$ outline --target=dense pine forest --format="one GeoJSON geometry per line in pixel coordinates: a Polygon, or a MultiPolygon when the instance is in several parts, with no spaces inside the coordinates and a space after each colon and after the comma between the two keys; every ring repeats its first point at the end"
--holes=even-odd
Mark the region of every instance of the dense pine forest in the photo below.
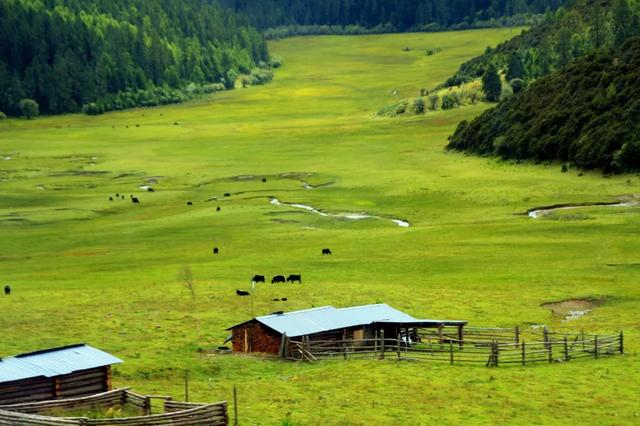
{"type": "MultiPolygon", "coordinates": [[[[38,112],[53,114],[77,111],[84,107],[86,112],[96,114],[105,110],[120,109],[141,105],[153,105],[178,102],[197,93],[217,91],[232,87],[239,73],[250,73],[258,64],[264,67],[269,58],[265,42],[260,34],[232,11],[207,1],[193,0],[0,0],[0,111],[12,115],[32,115],[38,112]]],[[[254,70],[253,75],[265,79],[264,74],[254,70]]]]}
{"type": "Polygon", "coordinates": [[[627,172],[640,170],[640,63],[640,38],[631,38],[616,51],[600,51],[578,60],[561,70],[538,80],[526,90],[505,100],[470,123],[465,121],[459,125],[454,135],[450,138],[449,149],[467,151],[483,155],[498,155],[506,159],[547,161],[560,160],[585,169],[601,169],[607,172],[627,172]]]}
{"type": "Polygon", "coordinates": [[[445,86],[455,86],[481,77],[491,65],[503,70],[508,80],[519,79],[529,82],[565,66],[575,59],[599,49],[608,49],[618,47],[629,37],[640,34],[640,20],[637,13],[640,8],[637,2],[625,0],[573,0],[566,8],[562,7],[554,13],[547,13],[544,20],[522,34],[500,45],[494,49],[487,49],[486,53],[463,64],[456,73],[446,82],[445,86]]]}
{"type": "Polygon", "coordinates": [[[270,29],[264,33],[269,37],[273,37],[325,31],[352,33],[376,32],[429,31],[440,30],[446,28],[472,28],[481,22],[489,26],[493,21],[507,17],[544,13],[548,9],[553,10],[564,4],[566,0],[394,0],[387,1],[379,0],[221,0],[224,4],[248,15],[254,25],[261,29],[270,29]],[[344,28],[340,29],[325,28],[331,26],[344,28]]]}

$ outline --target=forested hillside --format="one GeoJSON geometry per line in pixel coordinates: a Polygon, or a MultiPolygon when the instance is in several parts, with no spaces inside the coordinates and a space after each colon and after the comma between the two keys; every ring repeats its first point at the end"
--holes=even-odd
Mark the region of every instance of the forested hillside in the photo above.
{"type": "Polygon", "coordinates": [[[494,49],[487,49],[486,53],[463,64],[454,76],[447,81],[445,86],[454,86],[481,77],[490,64],[505,71],[508,81],[517,78],[530,81],[563,67],[573,60],[596,50],[618,47],[629,37],[640,34],[640,22],[638,16],[639,6],[637,2],[625,0],[573,0],[567,8],[560,8],[555,14],[548,13],[543,21],[522,34],[500,45],[494,49]]]}
{"type": "Polygon", "coordinates": [[[484,155],[498,155],[506,159],[531,159],[539,161],[561,160],[585,169],[601,169],[607,172],[627,172],[640,170],[640,38],[631,38],[617,52],[603,51],[581,58],[562,70],[537,80],[528,89],[505,100],[470,123],[463,121],[450,139],[448,149],[462,150],[484,155]]]}
{"type": "Polygon", "coordinates": [[[268,60],[268,52],[262,36],[232,11],[203,0],[0,0],[0,111],[13,115],[24,114],[25,99],[30,99],[39,105],[40,111],[53,114],[76,111],[84,106],[91,113],[136,106],[176,102],[197,92],[209,92],[232,86],[238,73],[249,73],[259,62],[268,60]]]}
{"type": "Polygon", "coordinates": [[[282,27],[311,26],[349,26],[346,32],[362,32],[362,29],[374,29],[378,32],[417,30],[435,30],[457,26],[459,28],[472,28],[478,21],[487,22],[504,17],[519,15],[541,13],[548,9],[554,10],[566,2],[565,0],[384,0],[221,0],[225,5],[247,14],[255,25],[262,29],[281,27],[281,32],[268,30],[267,35],[277,36],[278,34],[287,35],[292,32],[305,30],[297,28],[282,29],[282,27]]]}

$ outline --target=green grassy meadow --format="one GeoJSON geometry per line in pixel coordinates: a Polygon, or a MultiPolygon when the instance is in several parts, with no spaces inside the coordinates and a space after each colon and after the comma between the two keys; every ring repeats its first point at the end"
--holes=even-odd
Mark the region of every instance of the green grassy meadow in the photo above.
{"type": "Polygon", "coordinates": [[[271,43],[271,52],[285,59],[272,84],[217,94],[181,105],[111,113],[95,117],[72,115],[0,122],[0,284],[10,283],[15,293],[0,297],[0,356],[84,341],[126,360],[115,371],[114,383],[148,393],[182,395],[184,372],[189,370],[191,401],[231,400],[233,384],[238,385],[240,425],[279,425],[287,418],[294,425],[445,424],[637,424],[640,420],[640,363],[636,355],[640,333],[640,217],[638,208],[588,208],[532,220],[522,213],[533,207],[567,202],[610,201],[640,193],[640,177],[632,175],[605,178],[599,173],[560,172],[560,165],[515,164],[443,151],[457,123],[481,113],[487,104],[411,117],[374,118],[381,107],[442,83],[460,63],[519,33],[516,29],[446,33],[340,37],[300,37],[271,43]],[[256,315],[327,305],[342,306],[383,302],[421,318],[465,319],[477,326],[547,325],[555,330],[625,331],[627,355],[595,361],[583,360],[563,364],[488,369],[484,367],[366,361],[330,362],[306,365],[248,356],[208,354],[227,338],[226,328],[256,315]],[[561,323],[541,303],[590,296],[607,298],[605,303],[581,319],[561,323]],[[302,273],[304,285],[258,286],[253,301],[235,296],[235,289],[249,289],[251,275],[302,273]],[[269,196],[287,203],[303,203],[332,213],[364,213],[411,222],[405,229],[386,219],[353,220],[321,216],[292,207],[271,205],[269,196]],[[183,267],[191,266],[195,281],[195,299],[177,277],[183,267]],[[425,49],[438,47],[443,51],[427,58],[425,49]],[[138,187],[150,184],[157,191],[149,194],[138,187]],[[323,247],[330,247],[334,255],[321,257],[323,247]],[[140,197],[141,205],[131,204],[130,195],[140,197]],[[127,199],[108,201],[116,193],[127,199]],[[285,296],[289,302],[271,302],[285,296]]]}

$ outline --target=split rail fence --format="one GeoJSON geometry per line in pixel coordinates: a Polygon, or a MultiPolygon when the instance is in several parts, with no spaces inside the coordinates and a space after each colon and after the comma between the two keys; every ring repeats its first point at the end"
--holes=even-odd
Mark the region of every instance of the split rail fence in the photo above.
{"type": "Polygon", "coordinates": [[[92,425],[109,426],[123,425],[134,426],[159,425],[193,426],[217,426],[228,425],[227,402],[222,402],[211,404],[203,404],[176,402],[170,397],[163,396],[140,395],[125,389],[117,389],[112,391],[85,397],[62,399],[30,403],[6,405],[0,405],[0,425],[52,426],[67,425],[94,426],[92,425]],[[96,411],[111,408],[119,408],[127,405],[131,405],[139,409],[142,415],[134,417],[99,419],[93,419],[85,417],[60,417],[49,415],[53,413],[61,413],[82,410],[92,410],[96,411]],[[159,399],[163,400],[164,413],[152,414],[152,399],[159,399]]]}
{"type": "Polygon", "coordinates": [[[404,336],[390,338],[385,336],[383,332],[371,339],[357,339],[317,341],[304,338],[299,341],[288,340],[288,349],[281,354],[290,359],[313,362],[324,359],[349,359],[394,358],[398,360],[443,362],[452,364],[483,364],[487,366],[511,365],[515,364],[524,365],[535,363],[553,363],[585,358],[599,358],[624,353],[624,337],[622,332],[613,335],[556,333],[545,330],[522,333],[518,327],[514,329],[494,328],[469,328],[464,330],[463,340],[459,338],[459,330],[431,329],[422,330],[412,339],[404,336]]]}

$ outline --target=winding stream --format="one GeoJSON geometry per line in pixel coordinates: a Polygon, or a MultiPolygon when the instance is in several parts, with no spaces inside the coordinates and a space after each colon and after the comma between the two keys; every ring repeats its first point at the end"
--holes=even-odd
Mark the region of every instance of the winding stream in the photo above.
{"type": "Polygon", "coordinates": [[[378,219],[390,221],[401,227],[406,228],[410,227],[410,223],[407,221],[399,219],[391,219],[379,216],[371,215],[363,213],[327,213],[310,206],[297,203],[282,203],[276,198],[270,198],[270,204],[278,206],[283,205],[308,211],[324,217],[332,217],[353,220],[374,219],[378,219]]]}
{"type": "Polygon", "coordinates": [[[555,211],[563,210],[567,210],[591,207],[603,206],[604,207],[631,207],[638,206],[638,202],[615,202],[611,203],[603,202],[597,203],[591,203],[569,204],[554,205],[552,206],[535,208],[527,211],[526,214],[531,218],[536,219],[544,216],[555,211]]]}

